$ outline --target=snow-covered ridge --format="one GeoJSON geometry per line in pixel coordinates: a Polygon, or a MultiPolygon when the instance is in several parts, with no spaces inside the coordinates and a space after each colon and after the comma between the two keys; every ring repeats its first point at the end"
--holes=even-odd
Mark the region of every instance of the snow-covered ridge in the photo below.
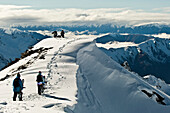
{"type": "Polygon", "coordinates": [[[77,58],[77,62],[79,65],[79,69],[77,74],[78,96],[78,102],[73,108],[69,107],[67,110],[68,113],[109,113],[115,112],[116,113],[144,113],[142,112],[149,113],[153,112],[156,113],[163,113],[161,112],[168,113],[170,112],[169,106],[163,107],[165,106],[160,105],[158,97],[163,98],[163,103],[167,105],[170,101],[168,96],[150,85],[137,75],[130,72],[126,70],[97,48],[93,42],[91,45],[82,49],[78,52],[77,58]],[[150,97],[146,94],[151,94],[152,96],[150,97]]]}
{"type": "Polygon", "coordinates": [[[92,41],[94,36],[89,38],[86,36],[73,36],[68,38],[48,38],[41,41],[35,45],[34,44],[33,48],[29,51],[36,50],[47,48],[45,51],[38,53],[34,53],[30,55],[11,66],[7,68],[0,72],[1,78],[5,75],[9,74],[13,75],[0,82],[0,89],[5,91],[1,92],[0,103],[0,107],[1,107],[0,111],[14,112],[23,112],[21,113],[30,112],[46,112],[55,113],[56,111],[60,113],[65,113],[64,109],[67,105],[71,106],[76,103],[76,95],[77,91],[76,80],[76,75],[78,66],[76,63],[76,57],[78,50],[87,45],[92,41]],[[12,102],[12,82],[15,76],[18,71],[20,72],[22,77],[25,81],[25,89],[23,90],[24,94],[23,98],[23,102],[12,102]],[[43,95],[38,95],[37,91],[36,76],[38,71],[42,71],[43,75],[45,75],[47,79],[47,88],[43,95]],[[26,68],[18,68],[22,66],[26,66],[26,68]],[[1,103],[6,103],[5,105],[1,103]]]}
{"type": "Polygon", "coordinates": [[[21,54],[22,53],[27,50],[27,49],[35,44],[39,41],[45,38],[46,37],[42,35],[35,32],[29,32],[21,31],[16,29],[6,28],[1,28],[0,31],[0,49],[1,47],[0,52],[0,69],[16,58],[20,58],[21,54]]]}
{"type": "Polygon", "coordinates": [[[94,39],[97,36],[74,36],[76,35],[63,38],[51,38],[45,39],[36,44],[31,50],[37,50],[41,48],[49,48],[48,50],[40,54],[36,53],[30,55],[11,66],[0,72],[1,77],[6,74],[11,73],[16,73],[20,71],[22,80],[24,78],[25,82],[24,84],[26,88],[24,89],[23,102],[12,102],[12,82],[15,76],[12,76],[5,80],[0,82],[0,108],[1,106],[0,112],[11,112],[15,113],[20,112],[24,113],[31,112],[37,113],[44,112],[57,113],[55,112],[64,113],[113,113],[111,112],[120,113],[152,113],[150,112],[157,113],[169,113],[170,109],[170,98],[166,94],[149,84],[136,74],[130,72],[126,70],[117,63],[107,55],[103,53],[100,49],[96,47],[94,39]],[[45,91],[43,95],[38,95],[37,92],[36,76],[39,70],[44,74],[48,80],[45,91]],[[19,67],[31,61],[31,63],[26,68],[18,70],[18,66],[19,67]],[[39,57],[43,56],[42,59],[39,57]],[[146,95],[150,94],[151,96],[146,95]],[[37,59],[33,58],[37,57],[37,59]]]}

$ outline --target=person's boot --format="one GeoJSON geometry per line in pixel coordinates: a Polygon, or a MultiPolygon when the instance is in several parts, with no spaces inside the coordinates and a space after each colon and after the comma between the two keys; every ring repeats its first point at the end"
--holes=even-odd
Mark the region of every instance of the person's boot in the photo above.
{"type": "Polygon", "coordinates": [[[16,101],[16,98],[13,97],[13,101],[16,101]]]}

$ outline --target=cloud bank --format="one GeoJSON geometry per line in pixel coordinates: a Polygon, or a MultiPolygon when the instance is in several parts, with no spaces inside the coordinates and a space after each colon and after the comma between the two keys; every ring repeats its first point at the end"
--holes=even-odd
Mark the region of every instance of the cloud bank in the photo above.
{"type": "MultiPolygon", "coordinates": [[[[90,9],[76,9],[72,8],[66,9],[33,9],[29,6],[25,6],[5,5],[0,5],[0,25],[2,26],[15,25],[39,25],[58,24],[63,25],[67,24],[67,25],[88,24],[104,24],[109,23],[121,25],[121,24],[128,25],[135,25],[144,23],[157,22],[170,24],[170,15],[168,12],[156,13],[150,12],[146,12],[143,10],[132,10],[128,8],[110,8],[90,9]]],[[[155,10],[164,10],[164,8],[160,9],[152,9],[155,10]]]]}
{"type": "Polygon", "coordinates": [[[155,8],[152,10],[156,11],[160,11],[163,12],[170,13],[170,7],[165,7],[161,8],[155,8]]]}

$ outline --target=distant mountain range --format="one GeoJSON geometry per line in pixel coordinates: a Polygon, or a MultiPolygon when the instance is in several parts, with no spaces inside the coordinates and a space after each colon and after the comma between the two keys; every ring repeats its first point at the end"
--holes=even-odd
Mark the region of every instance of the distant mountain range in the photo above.
{"type": "Polygon", "coordinates": [[[169,76],[170,71],[169,66],[170,68],[170,40],[168,39],[161,38],[149,37],[142,35],[114,35],[108,34],[110,35],[107,35],[97,39],[96,40],[97,43],[102,43],[104,44],[108,42],[112,42],[116,41],[121,42],[132,42],[138,44],[138,46],[131,46],[127,47],[115,48],[114,47],[109,49],[103,48],[99,48],[103,51],[113,59],[120,64],[124,63],[126,61],[128,62],[130,67],[132,71],[137,73],[142,76],[148,75],[151,74],[166,81],[166,82],[170,83],[170,74],[169,76]]]}
{"type": "Polygon", "coordinates": [[[64,29],[65,30],[71,31],[77,33],[84,31],[87,31],[83,33],[86,34],[92,34],[109,33],[125,33],[142,34],[154,34],[165,33],[170,34],[170,25],[164,24],[152,23],[154,24],[147,24],[135,26],[121,26],[110,24],[94,25],[81,25],[65,26],[60,26],[52,25],[46,26],[48,25],[40,26],[13,26],[13,28],[16,28],[22,30],[34,30],[32,31],[41,30],[47,30],[51,31],[64,29]]]}

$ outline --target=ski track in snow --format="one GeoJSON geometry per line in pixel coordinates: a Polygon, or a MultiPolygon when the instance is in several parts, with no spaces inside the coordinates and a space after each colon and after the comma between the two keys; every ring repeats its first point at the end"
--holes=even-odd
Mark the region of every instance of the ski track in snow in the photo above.
{"type": "MultiPolygon", "coordinates": [[[[76,38],[64,39],[52,39],[56,45],[52,50],[48,50],[48,51],[45,57],[45,60],[37,60],[26,69],[24,70],[20,70],[21,74],[21,79],[25,78],[25,89],[23,89],[23,101],[19,101],[13,102],[12,99],[13,94],[12,89],[12,85],[13,79],[16,77],[11,77],[8,79],[0,83],[0,91],[4,90],[3,86],[4,87],[8,90],[0,93],[0,96],[3,95],[0,99],[0,112],[7,113],[37,113],[41,112],[44,113],[48,112],[53,113],[53,112],[58,113],[64,113],[64,107],[69,106],[76,104],[76,96],[77,90],[76,79],[76,75],[78,67],[78,65],[76,65],[76,55],[78,50],[85,46],[92,41],[93,41],[94,37],[90,38],[82,37],[81,38],[75,37],[76,38]],[[41,96],[37,94],[36,77],[38,73],[38,71],[42,71],[43,75],[46,75],[47,83],[46,88],[44,94],[41,96]],[[56,42],[54,41],[57,40],[56,42]]],[[[55,44],[49,45],[51,44],[45,44],[45,46],[46,46],[50,47],[55,45],[55,44]]],[[[38,44],[33,47],[36,48],[40,48],[38,44]]],[[[45,42],[44,40],[44,43],[40,44],[40,46],[43,46],[45,42]]],[[[16,69],[16,66],[15,68],[12,69],[16,69]]],[[[3,71],[6,72],[8,71],[3,71]]],[[[5,73],[0,73],[3,74],[5,73]]]]}

